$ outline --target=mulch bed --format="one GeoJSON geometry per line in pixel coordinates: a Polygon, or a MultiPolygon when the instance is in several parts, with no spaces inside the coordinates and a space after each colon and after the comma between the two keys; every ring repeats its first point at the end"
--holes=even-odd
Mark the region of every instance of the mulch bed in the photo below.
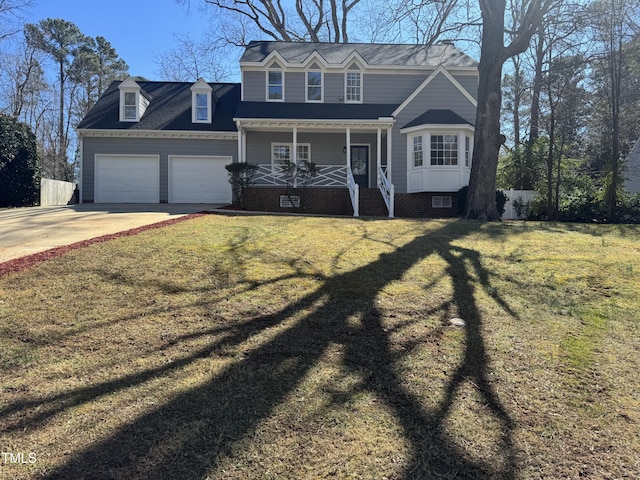
{"type": "Polygon", "coordinates": [[[117,238],[135,235],[145,231],[160,228],[187,220],[205,215],[207,213],[203,212],[188,215],[147,225],[124,231],[101,236],[78,242],[68,245],[57,247],[41,252],[10,260],[0,263],[0,277],[11,273],[15,273],[29,268],[47,260],[55,258],[65,254],[70,251],[98,243],[103,243],[117,238]]]}

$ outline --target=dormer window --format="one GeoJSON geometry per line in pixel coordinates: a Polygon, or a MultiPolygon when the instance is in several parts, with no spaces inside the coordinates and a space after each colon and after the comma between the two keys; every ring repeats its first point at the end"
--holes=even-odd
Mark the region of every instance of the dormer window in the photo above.
{"type": "Polygon", "coordinates": [[[124,118],[122,118],[126,121],[137,121],[137,94],[134,92],[124,92],[124,118]]]}
{"type": "Polygon", "coordinates": [[[191,87],[192,95],[192,123],[211,123],[212,119],[212,89],[210,85],[201,78],[191,87]]]}
{"type": "Polygon", "coordinates": [[[199,93],[196,96],[196,122],[204,121],[208,121],[208,114],[209,110],[207,94],[199,93]]]}
{"type": "Polygon", "coordinates": [[[284,101],[284,74],[282,70],[268,70],[267,75],[267,97],[268,101],[284,101]]]}
{"type": "Polygon", "coordinates": [[[120,95],[119,122],[138,122],[144,114],[150,102],[150,98],[144,94],[139,84],[131,78],[128,78],[119,85],[120,95]]]}
{"type": "Polygon", "coordinates": [[[306,95],[307,102],[323,102],[323,75],[322,71],[308,71],[306,74],[306,83],[307,97],[306,95]]]}

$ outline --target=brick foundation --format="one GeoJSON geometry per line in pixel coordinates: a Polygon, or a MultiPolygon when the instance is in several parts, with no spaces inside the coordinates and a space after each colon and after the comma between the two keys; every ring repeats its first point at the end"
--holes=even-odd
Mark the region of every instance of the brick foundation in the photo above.
{"type": "Polygon", "coordinates": [[[395,196],[395,217],[437,218],[449,218],[458,216],[458,197],[457,192],[441,192],[435,193],[422,192],[418,193],[397,193],[395,196]],[[452,208],[432,208],[432,196],[452,196],[452,208]]]}
{"type": "Polygon", "coordinates": [[[245,206],[246,210],[273,212],[287,212],[334,215],[353,215],[353,210],[347,189],[333,188],[318,188],[294,189],[291,195],[301,195],[301,207],[280,207],[280,196],[286,194],[286,188],[272,187],[249,187],[245,192],[245,206]]]}
{"type": "MultiPolygon", "coordinates": [[[[280,196],[285,195],[286,189],[279,187],[249,187],[245,193],[245,208],[252,211],[304,213],[334,215],[353,215],[353,211],[347,188],[309,188],[305,190],[299,189],[294,191],[292,195],[301,195],[301,207],[280,207],[280,196]]],[[[458,200],[456,192],[430,193],[395,193],[395,217],[424,218],[448,218],[458,216],[457,207],[458,200]],[[434,196],[452,196],[452,208],[432,208],[432,198],[434,196]]],[[[360,207],[361,215],[388,216],[381,197],[377,199],[372,199],[373,190],[368,188],[360,197],[360,207]]]]}

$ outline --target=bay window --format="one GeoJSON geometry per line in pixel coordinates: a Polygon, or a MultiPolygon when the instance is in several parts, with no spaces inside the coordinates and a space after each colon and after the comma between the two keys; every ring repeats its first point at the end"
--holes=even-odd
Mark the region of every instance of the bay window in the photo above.
{"type": "Polygon", "coordinates": [[[458,135],[431,135],[431,166],[458,166],[458,135]]]}

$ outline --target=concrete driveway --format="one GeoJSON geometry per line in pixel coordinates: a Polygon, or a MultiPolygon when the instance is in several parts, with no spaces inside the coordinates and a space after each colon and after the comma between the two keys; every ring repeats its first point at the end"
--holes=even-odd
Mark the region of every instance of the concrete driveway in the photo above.
{"type": "Polygon", "coordinates": [[[36,207],[0,210],[0,263],[12,259],[104,235],[131,229],[197,212],[213,210],[223,205],[203,204],[83,204],[81,205],[36,207]]]}

